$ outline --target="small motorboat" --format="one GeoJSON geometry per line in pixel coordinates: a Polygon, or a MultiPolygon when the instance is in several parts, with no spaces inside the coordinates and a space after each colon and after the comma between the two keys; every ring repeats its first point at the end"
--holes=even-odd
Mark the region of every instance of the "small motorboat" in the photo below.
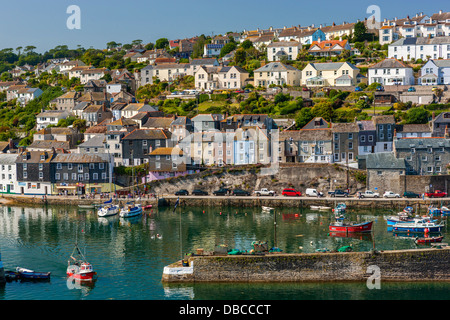
{"type": "Polygon", "coordinates": [[[440,235],[442,236],[424,237],[416,237],[414,241],[417,244],[426,244],[431,243],[442,242],[444,236],[440,235]]]}
{"type": "Polygon", "coordinates": [[[32,270],[20,267],[17,267],[16,270],[21,280],[49,280],[50,278],[50,272],[36,272],[32,270]]]}
{"type": "Polygon", "coordinates": [[[152,205],[150,204],[145,206],[144,205],[143,210],[151,210],[152,209],[152,205]]]}
{"type": "Polygon", "coordinates": [[[372,230],[373,221],[366,222],[362,223],[345,223],[342,221],[336,221],[335,223],[331,223],[329,226],[329,231],[336,232],[343,232],[347,233],[356,232],[371,232],[372,230]]]}
{"type": "Polygon", "coordinates": [[[128,202],[126,206],[120,210],[120,217],[124,218],[128,218],[135,217],[139,215],[143,212],[142,206],[139,204],[133,204],[132,202],[128,202]]]}
{"type": "Polygon", "coordinates": [[[432,206],[431,205],[428,209],[428,215],[433,216],[440,216],[441,214],[441,210],[439,208],[432,206]]]}
{"type": "Polygon", "coordinates": [[[447,206],[442,206],[440,209],[441,215],[446,216],[450,216],[450,208],[446,207],[447,206]]]}
{"type": "Polygon", "coordinates": [[[325,206],[310,206],[310,209],[315,210],[331,210],[331,207],[325,206]]]}
{"type": "Polygon", "coordinates": [[[70,257],[72,260],[68,260],[67,276],[76,280],[85,281],[92,281],[96,279],[97,273],[93,270],[93,266],[88,262],[86,260],[85,256],[81,252],[77,244],[76,244],[74,249],[70,257]]]}
{"type": "Polygon", "coordinates": [[[262,210],[265,211],[269,211],[274,210],[274,208],[265,206],[262,206],[262,210]]]}
{"type": "Polygon", "coordinates": [[[406,206],[403,210],[404,213],[411,215],[414,213],[414,208],[410,206],[406,206]]]}

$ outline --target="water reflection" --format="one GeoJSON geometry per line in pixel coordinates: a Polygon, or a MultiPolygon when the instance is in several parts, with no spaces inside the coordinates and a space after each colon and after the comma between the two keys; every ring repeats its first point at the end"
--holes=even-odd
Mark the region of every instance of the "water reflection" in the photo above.
{"type": "MultiPolygon", "coordinates": [[[[253,241],[267,241],[270,248],[275,246],[288,253],[311,253],[321,250],[335,251],[344,246],[351,246],[354,251],[369,251],[374,247],[378,250],[417,248],[412,237],[396,237],[392,232],[388,232],[385,217],[390,214],[385,210],[348,211],[348,220],[361,222],[371,220],[375,221],[372,234],[331,234],[327,226],[333,221],[333,213],[296,208],[275,209],[269,212],[256,208],[232,208],[224,207],[204,208],[186,207],[154,209],[137,217],[125,219],[118,216],[99,218],[93,210],[80,210],[76,207],[64,206],[29,207],[1,206],[0,211],[0,242],[5,269],[12,269],[21,264],[35,270],[44,270],[52,272],[51,290],[42,290],[40,283],[26,287],[15,284],[6,286],[4,292],[0,292],[0,299],[152,299],[188,299],[243,298],[250,292],[264,299],[284,299],[283,287],[295,296],[302,296],[297,290],[304,290],[305,286],[277,285],[260,286],[255,284],[217,286],[210,284],[190,286],[166,286],[161,283],[162,270],[165,266],[177,261],[186,254],[197,250],[212,251],[217,245],[226,245],[228,249],[251,250],[253,241]],[[68,281],[66,276],[67,260],[76,239],[87,253],[101,281],[87,287],[80,283],[68,281]]],[[[308,286],[312,298],[321,297],[320,286],[308,286]]],[[[442,233],[448,237],[447,225],[442,233]]]]}

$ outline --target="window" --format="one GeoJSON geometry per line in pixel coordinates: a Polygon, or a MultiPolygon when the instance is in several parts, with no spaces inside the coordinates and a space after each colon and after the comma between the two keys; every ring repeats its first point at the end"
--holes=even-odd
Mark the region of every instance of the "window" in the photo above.
{"type": "Polygon", "coordinates": [[[62,164],[61,163],[57,163],[57,169],[62,169],[62,164]]]}
{"type": "Polygon", "coordinates": [[[55,180],[60,180],[60,173],[56,173],[55,176],[55,180]]]}
{"type": "Polygon", "coordinates": [[[43,172],[39,172],[39,178],[42,179],[43,179],[43,172]]]}
{"type": "Polygon", "coordinates": [[[68,179],[68,173],[63,173],[63,180],[67,181],[68,179]]]}
{"type": "Polygon", "coordinates": [[[68,163],[68,170],[72,170],[73,166],[72,163],[68,163]]]}
{"type": "Polygon", "coordinates": [[[39,170],[41,170],[42,172],[43,168],[43,164],[41,163],[39,163],[39,170]]]}
{"type": "Polygon", "coordinates": [[[93,180],[98,180],[98,173],[93,173],[93,180]]]}

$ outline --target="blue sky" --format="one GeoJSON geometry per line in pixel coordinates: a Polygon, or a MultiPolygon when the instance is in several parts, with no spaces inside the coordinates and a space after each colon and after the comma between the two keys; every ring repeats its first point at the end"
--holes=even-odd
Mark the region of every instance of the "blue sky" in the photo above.
{"type": "Polygon", "coordinates": [[[58,45],[67,45],[71,48],[76,48],[78,44],[84,47],[104,48],[107,42],[131,43],[132,40],[141,39],[144,43],[153,42],[162,37],[173,39],[189,37],[202,34],[215,35],[231,31],[252,30],[258,27],[262,28],[300,25],[341,23],[345,21],[353,22],[370,16],[365,10],[372,4],[380,7],[382,19],[387,18],[412,16],[419,12],[430,14],[443,10],[450,11],[450,5],[442,0],[424,1],[413,0],[405,1],[370,0],[354,1],[342,0],[338,1],[268,0],[251,1],[233,0],[194,0],[190,1],[172,0],[167,1],[141,0],[120,1],[116,0],[39,0],[21,0],[19,1],[4,1],[1,6],[0,17],[0,48],[14,48],[21,46],[33,45],[37,47],[36,51],[43,52],[58,45]],[[66,22],[70,15],[65,12],[70,5],[78,5],[81,10],[81,30],[69,30],[66,26],[66,22]]]}

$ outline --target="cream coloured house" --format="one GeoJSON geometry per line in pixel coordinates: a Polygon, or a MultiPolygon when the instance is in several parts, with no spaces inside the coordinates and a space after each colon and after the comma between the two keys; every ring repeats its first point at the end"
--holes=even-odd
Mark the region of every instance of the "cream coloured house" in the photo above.
{"type": "Polygon", "coordinates": [[[302,85],[319,87],[324,86],[352,86],[357,84],[357,76],[359,73],[359,69],[347,62],[337,62],[333,63],[309,63],[302,71],[302,85]]]}
{"type": "Polygon", "coordinates": [[[255,86],[269,87],[271,85],[280,85],[299,86],[301,81],[301,71],[289,65],[286,65],[280,62],[272,62],[259,68],[254,71],[254,82],[255,86]]]}
{"type": "Polygon", "coordinates": [[[301,43],[297,41],[279,41],[271,43],[267,47],[267,53],[268,61],[281,61],[284,57],[288,60],[295,60],[302,47],[301,43]]]}
{"type": "Polygon", "coordinates": [[[249,76],[249,72],[238,66],[224,67],[213,67],[201,66],[195,73],[195,87],[200,90],[234,89],[234,90],[243,88],[247,83],[249,76]]]}

